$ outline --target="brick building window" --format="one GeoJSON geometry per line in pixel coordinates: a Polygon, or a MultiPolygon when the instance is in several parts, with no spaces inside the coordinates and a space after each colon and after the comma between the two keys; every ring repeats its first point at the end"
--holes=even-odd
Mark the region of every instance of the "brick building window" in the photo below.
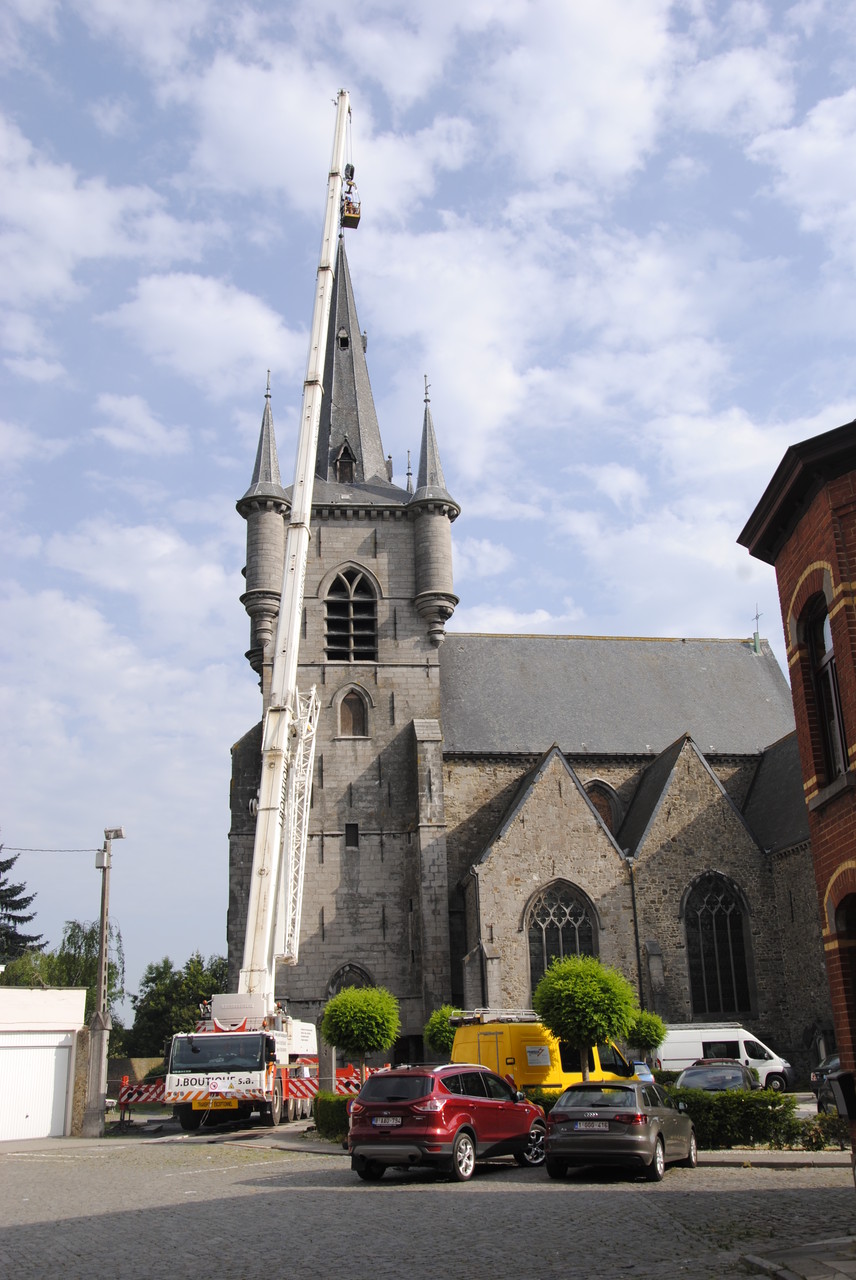
{"type": "Polygon", "coordinates": [[[593,908],[581,891],[571,884],[559,881],[540,891],[530,905],[527,915],[527,927],[531,985],[534,989],[552,959],[578,955],[597,955],[595,919],[593,908]]]}
{"type": "Polygon", "coordinates": [[[362,571],[353,566],[338,573],[331,584],[325,603],[325,654],[328,660],[338,662],[377,661],[377,612],[375,595],[372,583],[362,571]]]}
{"type": "Polygon", "coordinates": [[[346,737],[364,737],[368,736],[367,709],[363,697],[357,692],[352,690],[342,699],[339,710],[340,728],[340,735],[346,737]]]}
{"type": "Polygon", "coordinates": [[[747,912],[738,891],[722,876],[710,872],[699,879],[687,895],[684,911],[692,1010],[694,1018],[712,1015],[745,1013],[751,1011],[751,999],[746,937],[747,912]]]}
{"type": "Polygon", "coordinates": [[[825,597],[819,596],[811,605],[807,620],[807,635],[811,676],[811,686],[819,725],[822,756],[821,765],[827,785],[845,772],[847,767],[847,755],[830,621],[825,597]]]}

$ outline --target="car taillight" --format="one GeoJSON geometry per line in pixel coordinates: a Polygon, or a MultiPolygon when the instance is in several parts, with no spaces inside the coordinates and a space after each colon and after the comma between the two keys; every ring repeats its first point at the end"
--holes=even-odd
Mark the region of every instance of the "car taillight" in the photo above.
{"type": "Polygon", "coordinates": [[[353,1116],[362,1113],[365,1109],[364,1105],[355,1100],[350,1103],[348,1110],[348,1113],[353,1116]]]}
{"type": "Polygon", "coordinates": [[[629,1125],[643,1125],[648,1123],[648,1118],[646,1114],[642,1113],[618,1113],[613,1118],[614,1122],[629,1125]]]}
{"type": "Polygon", "coordinates": [[[442,1111],[444,1106],[444,1100],[437,1097],[429,1097],[423,1101],[412,1105],[412,1110],[418,1112],[437,1113],[442,1111]]]}

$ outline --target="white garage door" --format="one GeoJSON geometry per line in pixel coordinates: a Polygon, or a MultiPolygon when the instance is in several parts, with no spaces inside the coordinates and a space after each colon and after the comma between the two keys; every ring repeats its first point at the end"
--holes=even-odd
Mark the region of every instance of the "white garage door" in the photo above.
{"type": "Polygon", "coordinates": [[[73,1037],[70,1033],[54,1032],[5,1032],[0,1035],[0,1140],[22,1139],[60,1136],[64,1134],[72,1055],[73,1037]]]}

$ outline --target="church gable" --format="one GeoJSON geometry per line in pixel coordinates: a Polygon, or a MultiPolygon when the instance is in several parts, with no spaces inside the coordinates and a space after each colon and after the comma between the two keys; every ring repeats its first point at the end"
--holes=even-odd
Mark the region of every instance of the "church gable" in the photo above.
{"type": "Polygon", "coordinates": [[[599,954],[609,964],[633,968],[633,958],[628,948],[633,928],[627,928],[631,907],[626,869],[620,849],[565,758],[556,746],[550,750],[523,783],[508,812],[473,870],[473,892],[467,896],[472,936],[478,938],[489,968],[488,1002],[517,1008],[530,1004],[532,988],[550,955],[567,952],[599,954]]]}
{"type": "Polygon", "coordinates": [[[681,849],[692,862],[697,856],[729,861],[729,850],[739,855],[741,864],[747,855],[761,857],[761,852],[745,821],[692,739],[685,735],[665,751],[646,771],[619,835],[620,842],[640,864],[664,850],[674,853],[681,849]]]}

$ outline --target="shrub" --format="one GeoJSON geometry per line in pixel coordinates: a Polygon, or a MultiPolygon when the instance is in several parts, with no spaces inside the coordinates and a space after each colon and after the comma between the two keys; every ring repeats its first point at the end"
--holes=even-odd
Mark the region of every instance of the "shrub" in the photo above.
{"type": "Polygon", "coordinates": [[[805,1150],[819,1151],[827,1147],[838,1147],[844,1151],[850,1146],[850,1132],[847,1120],[839,1115],[823,1113],[802,1122],[801,1144],[805,1150]]]}
{"type": "Polygon", "coordinates": [[[526,1096],[533,1103],[542,1107],[546,1115],[551,1111],[562,1091],[559,1089],[544,1089],[539,1086],[532,1086],[522,1089],[526,1096]]]}
{"type": "Polygon", "coordinates": [[[319,1091],[314,1099],[313,1112],[317,1133],[323,1138],[337,1142],[343,1141],[348,1131],[348,1097],[325,1091],[319,1091]]]}
{"type": "Polygon", "coordinates": [[[450,1022],[451,1017],[462,1012],[451,1005],[445,1004],[431,1014],[424,1028],[423,1034],[426,1042],[432,1050],[439,1054],[448,1056],[451,1052],[456,1029],[450,1022]]]}
{"type": "Polygon", "coordinates": [[[590,956],[574,956],[553,960],[540,980],[533,994],[533,1006],[541,1021],[555,1037],[579,1051],[583,1078],[588,1079],[588,1046],[626,1038],[638,1012],[634,991],[623,975],[590,956]]]}
{"type": "Polygon", "coordinates": [[[642,1051],[643,1055],[655,1052],[665,1039],[667,1032],[666,1024],[660,1016],[648,1011],[641,1010],[636,1014],[634,1023],[628,1034],[629,1043],[634,1047],[642,1051]]]}
{"type": "Polygon", "coordinates": [[[767,1145],[777,1148],[799,1145],[803,1125],[795,1115],[796,1099],[792,1096],[766,1090],[711,1093],[700,1090],[671,1088],[669,1093],[675,1103],[682,1103],[693,1122],[699,1147],[706,1149],[724,1149],[745,1145],[767,1145]]]}

